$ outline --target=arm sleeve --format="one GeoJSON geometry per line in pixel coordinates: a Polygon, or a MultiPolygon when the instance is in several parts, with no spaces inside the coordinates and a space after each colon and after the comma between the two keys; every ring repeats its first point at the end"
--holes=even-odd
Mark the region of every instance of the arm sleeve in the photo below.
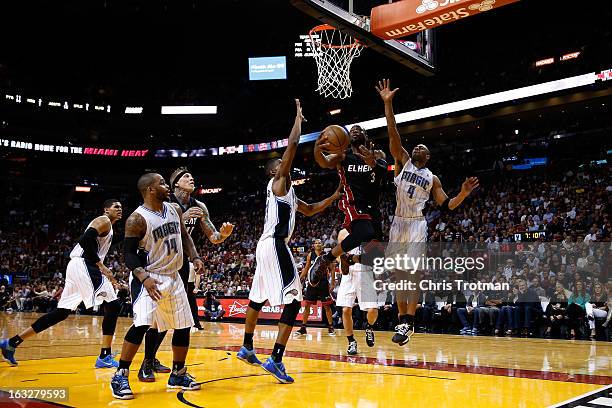
{"type": "Polygon", "coordinates": [[[138,255],[138,249],[139,239],[135,237],[128,237],[123,240],[124,246],[124,257],[126,266],[132,271],[140,267],[145,267],[142,263],[141,259],[138,255]]]}
{"type": "Polygon", "coordinates": [[[83,248],[83,258],[88,261],[95,263],[99,262],[100,260],[97,253],[98,249],[97,236],[98,238],[98,232],[95,228],[89,227],[79,239],[78,241],[79,245],[83,248]]]}
{"type": "Polygon", "coordinates": [[[387,171],[387,163],[384,159],[379,159],[376,161],[376,165],[374,171],[376,175],[377,180],[381,180],[385,175],[387,171]]]}

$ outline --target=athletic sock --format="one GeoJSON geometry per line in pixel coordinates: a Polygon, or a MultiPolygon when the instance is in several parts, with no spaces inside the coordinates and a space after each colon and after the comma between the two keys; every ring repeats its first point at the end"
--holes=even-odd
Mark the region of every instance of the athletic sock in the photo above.
{"type": "Polygon", "coordinates": [[[407,315],[407,322],[409,325],[413,325],[414,327],[415,321],[415,316],[413,315],[407,315]]]}
{"type": "Polygon", "coordinates": [[[110,347],[108,348],[101,348],[100,356],[99,357],[100,359],[104,359],[106,356],[111,355],[111,349],[110,347]]]}
{"type": "Polygon", "coordinates": [[[123,369],[129,370],[130,366],[132,362],[133,361],[127,361],[120,359],[119,361],[119,365],[118,369],[120,370],[123,369]]]}
{"type": "Polygon", "coordinates": [[[8,342],[11,347],[15,348],[19,346],[24,340],[18,335],[15,335],[15,336],[9,339],[8,342]]]}
{"type": "Polygon", "coordinates": [[[399,316],[399,320],[400,324],[409,324],[409,315],[405,314],[407,315],[401,315],[399,316]]]}
{"type": "Polygon", "coordinates": [[[352,335],[348,336],[347,337],[349,343],[356,341],[355,340],[353,335],[352,335]]]}
{"type": "Polygon", "coordinates": [[[246,349],[251,350],[253,350],[253,339],[254,333],[249,333],[245,332],[244,335],[243,345],[246,349]]]}
{"type": "Polygon", "coordinates": [[[278,343],[275,343],[272,355],[271,357],[274,361],[274,362],[278,363],[282,362],[282,358],[284,353],[285,347],[285,345],[282,345],[278,343]]]}
{"type": "Polygon", "coordinates": [[[179,371],[185,366],[185,362],[183,361],[173,361],[173,364],[172,373],[176,374],[179,371]]]}

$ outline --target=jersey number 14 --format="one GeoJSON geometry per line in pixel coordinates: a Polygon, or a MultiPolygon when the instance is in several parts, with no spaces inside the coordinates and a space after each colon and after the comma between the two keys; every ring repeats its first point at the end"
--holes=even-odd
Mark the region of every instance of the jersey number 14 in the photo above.
{"type": "Polygon", "coordinates": [[[168,255],[172,255],[172,253],[178,253],[178,250],[175,237],[170,239],[166,240],[165,239],[164,243],[167,249],[167,251],[168,255]]]}

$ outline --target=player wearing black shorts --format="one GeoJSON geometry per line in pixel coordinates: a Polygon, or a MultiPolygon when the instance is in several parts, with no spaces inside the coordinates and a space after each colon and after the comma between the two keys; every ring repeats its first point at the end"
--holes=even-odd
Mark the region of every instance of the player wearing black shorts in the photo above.
{"type": "Polygon", "coordinates": [[[323,254],[323,244],[320,239],[316,239],[313,245],[313,249],[308,253],[305,265],[300,275],[300,279],[303,283],[306,279],[304,295],[304,310],[302,316],[302,323],[300,329],[294,333],[298,336],[305,335],[307,322],[310,315],[311,307],[315,305],[320,301],[326,313],[328,326],[328,333],[331,337],[335,335],[335,331],[333,327],[331,304],[333,304],[334,300],[330,293],[333,291],[334,282],[333,275],[330,280],[328,276],[315,285],[308,281],[307,276],[308,271],[311,265],[317,257],[323,254]]]}
{"type": "Polygon", "coordinates": [[[317,163],[324,168],[336,168],[344,187],[344,193],[338,207],[344,212],[345,216],[343,227],[349,231],[349,235],[328,253],[317,258],[309,270],[309,280],[316,282],[324,276],[327,269],[336,258],[341,257],[341,262],[350,265],[359,260],[357,256],[349,258],[345,254],[365,242],[369,242],[373,240],[382,240],[382,230],[379,206],[379,198],[381,190],[381,182],[387,171],[387,164],[383,157],[383,153],[379,151],[374,151],[372,143],[368,141],[365,129],[358,125],[354,125],[350,130],[350,147],[345,152],[336,154],[328,154],[322,153],[331,147],[325,135],[320,136],[315,145],[314,156],[317,163]]]}
{"type": "MultiPolygon", "coordinates": [[[[202,202],[190,196],[195,189],[195,182],[193,176],[186,167],[180,167],[174,171],[170,177],[170,185],[173,191],[170,195],[170,201],[179,205],[183,213],[182,217],[188,232],[194,242],[204,233],[213,244],[220,244],[231,235],[234,227],[231,223],[224,223],[218,232],[211,221],[207,207],[202,202]]],[[[138,375],[141,381],[150,382],[155,380],[153,372],[169,372],[169,368],[162,366],[155,357],[156,352],[164,338],[166,333],[153,328],[148,330],[145,339],[145,357],[138,375]]],[[[194,327],[200,330],[203,329],[200,323],[195,295],[195,281],[190,283],[190,263],[186,256],[183,260],[183,265],[179,272],[185,288],[194,322],[194,327]]]]}

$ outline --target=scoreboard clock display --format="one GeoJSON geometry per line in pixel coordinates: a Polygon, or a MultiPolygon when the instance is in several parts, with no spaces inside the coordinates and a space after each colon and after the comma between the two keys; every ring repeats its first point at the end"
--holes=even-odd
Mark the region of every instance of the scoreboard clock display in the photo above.
{"type": "Polygon", "coordinates": [[[531,241],[535,241],[541,238],[546,238],[546,232],[544,231],[524,231],[526,232],[515,233],[514,236],[514,240],[517,242],[531,241]]]}

